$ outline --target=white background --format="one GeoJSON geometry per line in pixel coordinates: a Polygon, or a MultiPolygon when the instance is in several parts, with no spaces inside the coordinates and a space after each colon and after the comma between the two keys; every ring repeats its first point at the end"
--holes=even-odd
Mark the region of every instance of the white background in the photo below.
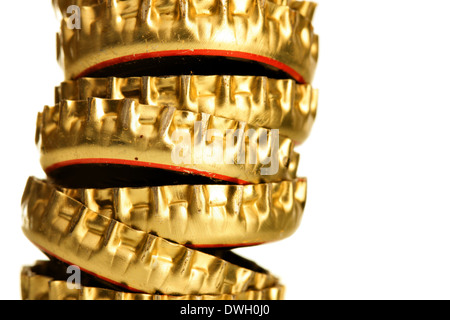
{"type": "MultiPolygon", "coordinates": [[[[295,235],[286,240],[263,246],[238,250],[241,254],[254,260],[278,275],[287,286],[287,299],[450,299],[450,187],[449,153],[450,121],[450,1],[410,1],[319,0],[315,21],[316,32],[320,35],[320,58],[314,85],[321,90],[318,117],[310,139],[300,148],[302,158],[299,173],[309,178],[308,202],[302,224],[295,235]]],[[[27,177],[33,175],[43,177],[34,140],[36,114],[47,104],[53,104],[53,87],[63,78],[55,57],[55,35],[57,24],[49,1],[22,0],[3,3],[0,19],[1,93],[1,165],[0,276],[1,281],[0,299],[20,299],[19,275],[21,266],[45,257],[22,235],[20,201],[27,177]]]]}

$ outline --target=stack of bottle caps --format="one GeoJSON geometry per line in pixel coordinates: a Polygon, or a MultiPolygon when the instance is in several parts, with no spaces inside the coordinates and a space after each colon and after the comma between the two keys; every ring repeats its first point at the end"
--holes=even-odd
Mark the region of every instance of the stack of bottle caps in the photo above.
{"type": "Polygon", "coordinates": [[[47,176],[45,180],[29,177],[22,200],[23,231],[29,240],[50,258],[23,268],[21,275],[23,299],[283,299],[284,287],[278,278],[254,263],[236,255],[230,249],[281,240],[293,234],[300,224],[306,201],[306,179],[296,177],[300,157],[293,149],[306,139],[316,117],[317,91],[311,87],[318,54],[318,40],[311,23],[316,4],[302,1],[268,0],[52,0],[62,22],[57,38],[58,59],[67,79],[55,89],[55,106],[46,106],[37,119],[36,143],[40,152],[40,162],[47,176]],[[80,270],[79,282],[68,281],[70,267],[80,270]]]}

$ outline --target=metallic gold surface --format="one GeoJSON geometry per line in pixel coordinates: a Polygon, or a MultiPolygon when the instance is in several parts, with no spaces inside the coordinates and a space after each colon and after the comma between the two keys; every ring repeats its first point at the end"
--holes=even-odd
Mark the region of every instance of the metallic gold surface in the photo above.
{"type": "Polygon", "coordinates": [[[277,135],[271,130],[249,126],[245,123],[201,113],[179,110],[172,107],[159,107],[140,104],[131,99],[116,100],[95,98],[87,100],[65,100],[53,107],[45,107],[43,112],[38,115],[36,141],[41,153],[41,165],[48,174],[57,167],[77,163],[117,163],[136,166],[158,167],[169,170],[202,175],[241,184],[271,182],[295,179],[300,155],[295,154],[293,141],[281,135],[277,135]],[[173,136],[174,132],[188,135],[190,150],[187,163],[175,163],[173,159],[174,150],[180,145],[180,139],[173,136]],[[197,158],[205,154],[199,151],[207,145],[213,150],[217,142],[221,143],[223,156],[219,159],[197,158]],[[227,146],[227,135],[230,131],[238,133],[238,140],[227,146]],[[261,136],[267,137],[267,146],[274,146],[278,143],[279,148],[264,147],[259,141],[261,136]],[[206,132],[213,128],[219,136],[212,139],[206,132]],[[202,130],[196,130],[196,123],[200,123],[202,130]],[[242,154],[241,163],[237,161],[242,154]],[[255,133],[249,137],[250,131],[255,133]]]}
{"type": "MultiPolygon", "coordinates": [[[[287,2],[291,9],[296,10],[304,17],[309,20],[312,21],[317,5],[316,3],[307,1],[289,0],[282,0],[279,2],[287,2]]],[[[276,0],[270,0],[273,1],[278,1],[276,0]]]]}
{"type": "Polygon", "coordinates": [[[83,286],[79,289],[72,289],[68,288],[67,281],[53,279],[50,272],[46,270],[52,262],[48,261],[39,261],[33,266],[26,266],[22,268],[21,277],[22,299],[25,300],[284,300],[284,286],[279,284],[269,288],[258,290],[250,290],[239,293],[233,294],[201,295],[170,295],[123,292],[100,287],[83,286]]]}
{"type": "Polygon", "coordinates": [[[170,295],[235,294],[250,290],[258,290],[274,287],[279,280],[251,261],[238,262],[246,267],[243,267],[227,261],[232,253],[228,251],[217,251],[215,256],[200,252],[132,228],[89,209],[81,203],[54,189],[48,192],[49,185],[42,183],[33,183],[34,178],[29,178],[22,200],[23,218],[23,231],[30,241],[48,254],[66,263],[77,265],[84,271],[131,290],[152,294],[157,292],[170,295]]]}
{"type": "MultiPolygon", "coordinates": [[[[32,271],[32,267],[25,266],[23,267],[20,275],[21,287],[21,296],[23,300],[49,300],[49,282],[53,280],[53,278],[47,274],[39,274],[39,275],[32,271]]],[[[43,261],[37,261],[34,267],[40,269],[47,266],[47,262],[43,261]]]]}
{"type": "Polygon", "coordinates": [[[180,55],[197,54],[194,52],[216,52],[215,55],[237,57],[266,62],[275,67],[282,69],[299,82],[311,83],[313,78],[318,56],[318,39],[310,22],[314,13],[315,4],[301,1],[223,0],[159,0],[155,1],[141,0],[122,1],[112,0],[53,0],[53,4],[61,19],[61,30],[58,36],[58,60],[65,72],[66,79],[73,79],[84,75],[103,66],[148,56],[159,56],[176,51],[180,55]],[[69,5],[79,5],[81,9],[81,29],[69,28],[71,16],[66,12],[69,5]]]}
{"type": "MultiPolygon", "coordinates": [[[[239,186],[241,185],[179,185],[143,188],[85,189],[60,189],[64,194],[83,204],[91,210],[138,230],[154,234],[169,240],[194,247],[233,247],[257,244],[284,239],[294,233],[300,224],[306,199],[306,179],[299,179],[295,181],[286,181],[279,183],[239,186]]],[[[37,202],[49,200],[55,188],[44,181],[30,178],[28,190],[37,191],[37,202]]]]}
{"type": "Polygon", "coordinates": [[[318,98],[318,92],[308,84],[298,85],[295,81],[284,79],[280,80],[263,77],[241,76],[171,76],[169,77],[95,78],[81,78],[75,81],[64,81],[55,91],[55,103],[59,104],[63,100],[85,100],[93,97],[111,99],[120,99],[129,98],[143,104],[160,107],[167,106],[198,113],[205,113],[229,119],[246,122],[252,126],[281,130],[280,134],[300,143],[304,142],[310,133],[316,115],[318,98]]]}

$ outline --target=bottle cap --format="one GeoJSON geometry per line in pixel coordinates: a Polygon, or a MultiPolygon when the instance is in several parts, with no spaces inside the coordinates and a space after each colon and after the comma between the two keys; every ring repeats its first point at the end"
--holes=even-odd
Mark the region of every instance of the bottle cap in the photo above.
{"type": "MultiPolygon", "coordinates": [[[[250,290],[235,294],[197,295],[174,295],[152,294],[139,293],[120,291],[98,286],[88,286],[82,285],[78,288],[70,281],[68,285],[68,274],[59,277],[55,276],[55,266],[53,261],[38,261],[32,266],[23,266],[21,273],[21,279],[22,299],[25,300],[284,300],[285,287],[279,284],[265,289],[257,290],[250,290]]],[[[60,274],[66,270],[60,270],[60,274]]]]}
{"type": "Polygon", "coordinates": [[[71,188],[92,188],[166,185],[168,181],[172,184],[198,184],[221,183],[244,184],[274,182],[295,179],[300,155],[293,151],[295,145],[292,140],[279,134],[278,130],[250,126],[246,123],[202,113],[180,110],[173,107],[164,107],[144,105],[130,99],[116,100],[112,99],[90,98],[86,100],[65,100],[53,107],[45,107],[43,112],[38,115],[36,141],[41,154],[41,165],[49,177],[59,185],[71,188]]]}
{"type": "Polygon", "coordinates": [[[153,77],[109,78],[82,78],[63,82],[55,91],[55,103],[59,104],[63,100],[86,100],[93,97],[111,99],[119,99],[130,98],[141,104],[161,107],[168,106],[197,113],[205,113],[224,118],[245,122],[252,126],[270,129],[279,129],[280,134],[293,140],[298,144],[304,142],[310,133],[316,115],[318,99],[318,91],[314,89],[308,84],[296,84],[294,80],[247,76],[188,76],[153,77]]]}
{"type": "MultiPolygon", "coordinates": [[[[301,221],[306,200],[306,179],[299,179],[295,181],[284,181],[280,183],[249,185],[180,185],[139,188],[79,189],[60,189],[66,196],[80,202],[91,210],[138,230],[157,235],[168,240],[194,248],[221,248],[242,247],[280,240],[292,235],[297,229],[301,221]]],[[[28,190],[35,190],[40,198],[35,201],[47,201],[56,188],[45,181],[30,178],[28,190]]]]}
{"type": "Polygon", "coordinates": [[[170,295],[236,294],[250,290],[260,290],[272,287],[278,283],[278,279],[253,262],[240,257],[228,250],[215,250],[214,255],[191,249],[145,232],[134,229],[122,223],[95,212],[54,188],[47,197],[49,185],[29,181],[22,197],[23,219],[22,229],[27,238],[45,253],[65,263],[78,266],[81,270],[103,280],[133,291],[153,294],[157,292],[170,295]]]}
{"type": "Polygon", "coordinates": [[[311,83],[318,58],[318,38],[315,34],[311,22],[315,7],[315,3],[294,1],[232,0],[176,0],[158,1],[76,0],[54,0],[53,4],[61,20],[61,29],[57,38],[58,44],[57,56],[68,80],[87,76],[120,76],[186,74],[210,74],[219,70],[224,74],[261,75],[282,78],[290,77],[301,83],[311,83]],[[73,10],[70,5],[78,5],[79,10],[73,10]]]}

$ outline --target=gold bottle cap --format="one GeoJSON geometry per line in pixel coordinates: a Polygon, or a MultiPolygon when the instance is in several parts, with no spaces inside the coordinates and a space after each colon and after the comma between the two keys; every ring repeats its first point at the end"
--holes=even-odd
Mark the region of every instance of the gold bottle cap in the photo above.
{"type": "Polygon", "coordinates": [[[54,262],[50,261],[38,261],[32,266],[26,266],[22,268],[21,275],[22,300],[27,300],[283,300],[285,289],[283,285],[278,284],[268,288],[259,290],[250,290],[239,293],[233,294],[199,295],[174,295],[152,294],[125,292],[102,287],[81,285],[81,288],[69,288],[67,279],[59,278],[54,273],[54,262]]]}
{"type": "Polygon", "coordinates": [[[110,99],[90,98],[86,100],[65,100],[53,107],[45,107],[43,112],[38,115],[36,141],[41,153],[41,164],[46,173],[57,183],[67,187],[76,188],[131,186],[121,184],[129,176],[128,172],[121,176],[117,168],[109,172],[107,179],[115,181],[102,184],[102,177],[96,178],[99,173],[94,170],[88,174],[72,171],[64,174],[75,175],[75,179],[81,179],[83,185],[68,183],[68,177],[60,174],[61,170],[80,165],[118,165],[127,168],[140,168],[144,170],[159,170],[164,173],[157,176],[146,171],[136,178],[148,178],[141,186],[173,184],[207,184],[212,182],[198,182],[192,177],[204,177],[217,181],[241,184],[272,182],[295,179],[300,156],[294,150],[293,141],[279,134],[277,129],[268,129],[253,127],[243,122],[167,107],[152,106],[140,104],[131,99],[114,100],[110,99]],[[93,185],[85,185],[86,180],[95,180],[93,185]],[[174,179],[169,178],[169,174],[179,175],[174,179]]]}
{"type": "Polygon", "coordinates": [[[59,104],[63,100],[85,100],[93,97],[111,99],[121,99],[128,98],[142,104],[161,107],[168,106],[197,113],[205,113],[220,117],[246,122],[252,126],[280,130],[280,134],[300,143],[304,142],[310,133],[316,115],[318,96],[318,92],[308,84],[296,84],[294,80],[280,79],[272,79],[265,77],[241,76],[192,76],[109,78],[82,78],[63,82],[55,91],[55,103],[59,104]]]}
{"type": "Polygon", "coordinates": [[[29,240],[46,253],[68,264],[78,266],[83,271],[109,282],[133,291],[153,294],[157,292],[172,295],[234,294],[252,290],[259,290],[273,287],[278,283],[278,279],[254,263],[237,256],[230,251],[218,251],[213,255],[194,250],[128,226],[91,210],[79,202],[54,189],[48,194],[49,185],[41,183],[33,183],[34,178],[29,178],[22,200],[23,218],[22,230],[29,240]]]}
{"type": "MultiPolygon", "coordinates": [[[[168,240],[194,248],[242,247],[280,240],[286,238],[294,233],[300,224],[306,199],[306,179],[299,179],[295,181],[286,181],[279,183],[252,185],[178,185],[142,188],[86,189],[65,189],[59,190],[69,197],[80,202],[91,210],[138,230],[157,235],[168,240]]],[[[38,201],[48,200],[56,188],[43,181],[30,178],[28,190],[37,192],[38,201]]]]}
{"type": "Polygon", "coordinates": [[[37,261],[34,266],[27,266],[23,267],[21,273],[20,277],[21,283],[21,296],[23,300],[49,300],[49,289],[48,285],[53,279],[52,275],[47,272],[49,266],[47,261],[37,261]]]}
{"type": "Polygon", "coordinates": [[[231,0],[227,1],[181,0],[153,1],[133,0],[129,1],[105,0],[53,0],[54,8],[61,17],[61,30],[58,36],[57,56],[67,79],[104,74],[106,69],[126,63],[126,67],[105,72],[117,76],[119,72],[129,72],[164,64],[164,70],[152,69],[153,75],[161,74],[189,74],[189,68],[196,64],[202,74],[221,68],[227,73],[253,75],[266,72],[276,74],[281,78],[290,77],[301,83],[311,83],[313,78],[318,56],[318,37],[314,33],[311,22],[315,7],[314,3],[298,1],[231,0]],[[70,5],[78,5],[81,10],[72,14],[66,12],[70,5]],[[213,57],[213,68],[204,65],[206,57],[213,57]],[[156,63],[142,63],[136,68],[137,64],[147,59],[155,59],[156,63]],[[178,62],[172,59],[177,56],[178,62]],[[238,65],[239,61],[247,62],[238,65]],[[214,63],[220,59],[221,63],[214,63]]]}

